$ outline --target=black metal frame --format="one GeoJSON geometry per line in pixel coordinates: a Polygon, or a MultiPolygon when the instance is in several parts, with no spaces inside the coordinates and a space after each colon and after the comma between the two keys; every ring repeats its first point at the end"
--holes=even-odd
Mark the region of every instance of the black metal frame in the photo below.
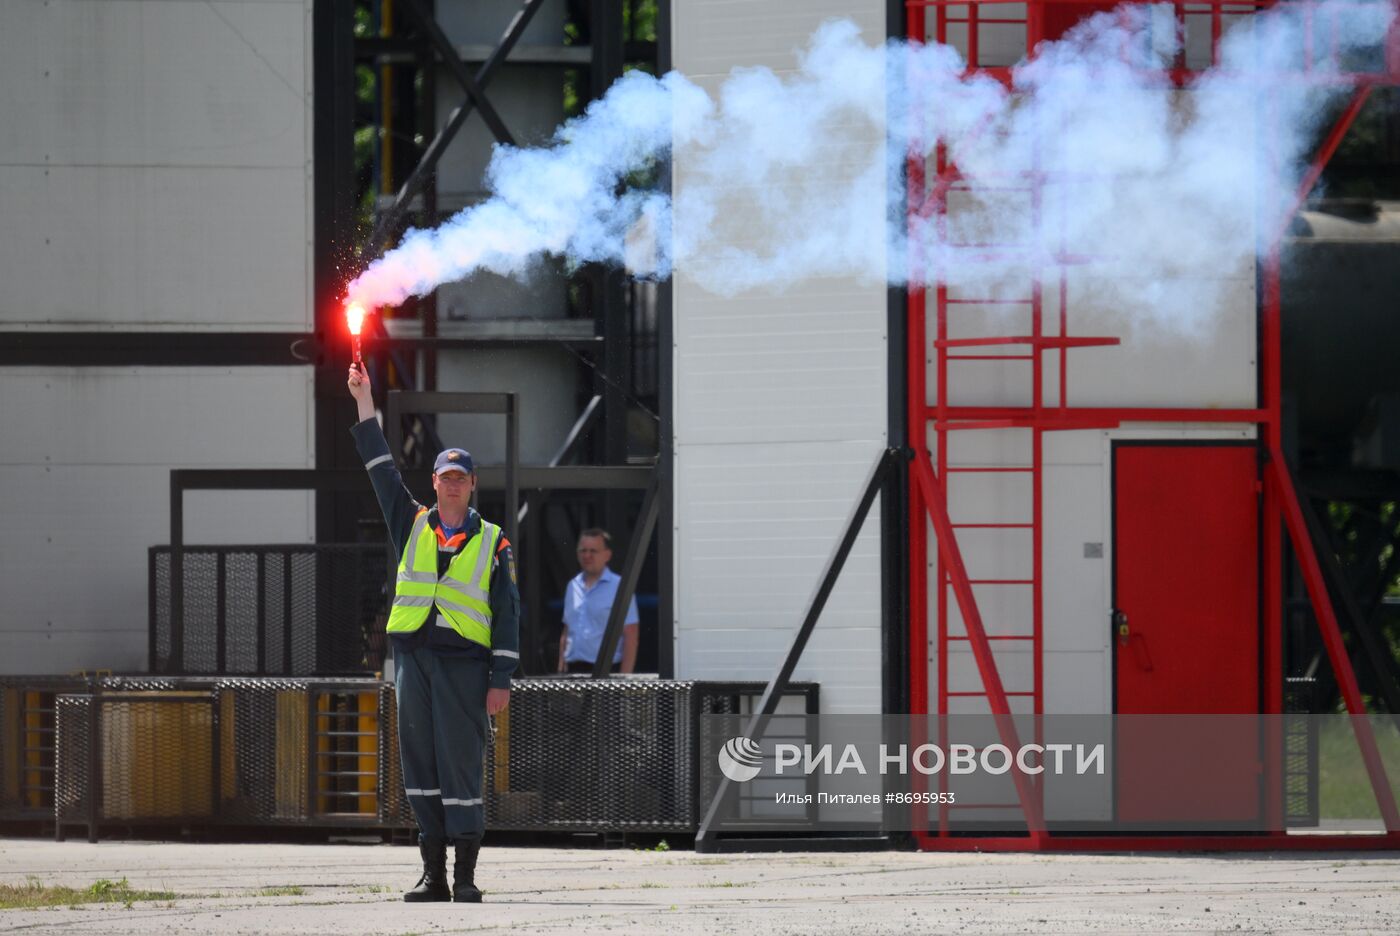
{"type": "MultiPolygon", "coordinates": [[[[187,674],[184,661],[184,593],[183,558],[188,549],[184,541],[184,493],[191,490],[311,490],[319,494],[353,492],[363,497],[369,484],[363,468],[335,470],[297,469],[178,469],[170,471],[170,664],[163,672],[173,675],[187,674]]],[[[655,469],[649,466],[478,466],[479,488],[507,491],[507,499],[518,503],[520,492],[649,490],[650,495],[623,563],[632,578],[632,590],[649,546],[650,531],[659,513],[659,488],[655,469]],[[650,525],[643,522],[650,512],[650,525]]],[[[531,653],[538,652],[540,642],[538,608],[533,609],[522,623],[521,646],[531,653]]],[[[149,607],[148,668],[154,670],[157,660],[155,607],[153,597],[149,607]]],[[[404,481],[411,489],[430,490],[430,469],[404,471],[404,481]]],[[[493,398],[496,405],[506,406],[513,394],[428,394],[429,402],[442,402],[458,396],[493,398]]],[[[522,515],[516,511],[508,511],[508,529],[514,529],[522,515]]],[[[401,398],[403,408],[419,403],[410,392],[401,398]]],[[[148,585],[152,597],[155,593],[154,566],[151,562],[148,585]]],[[[550,670],[535,660],[537,672],[550,670]]]]}
{"type": "Polygon", "coordinates": [[[406,6],[425,33],[431,47],[448,67],[466,95],[425,150],[418,163],[401,186],[392,205],[380,218],[362,247],[361,256],[366,263],[376,255],[394,229],[402,222],[414,197],[423,191],[433,176],[437,164],[474,108],[478,111],[499,142],[514,145],[514,139],[484,93],[498,67],[506,59],[544,0],[525,0],[495,48],[474,75],[470,73],[429,10],[423,6],[422,0],[406,0],[406,6]]]}
{"type": "MultiPolygon", "coordinates": [[[[352,544],[272,544],[213,546],[180,546],[181,556],[216,555],[216,662],[214,672],[193,674],[227,676],[240,675],[296,678],[293,659],[292,562],[294,555],[316,555],[328,546],[340,549],[359,549],[368,554],[378,553],[388,557],[386,546],[370,543],[352,544]],[[251,556],[256,560],[256,666],[252,673],[230,673],[227,664],[226,600],[227,592],[225,581],[228,554],[251,556]],[[274,557],[280,557],[283,583],[282,608],[283,632],[279,647],[268,647],[266,594],[268,566],[274,557]],[[269,670],[269,649],[279,651],[280,671],[269,670]]],[[[161,610],[157,603],[157,580],[158,558],[162,553],[171,553],[173,571],[173,548],[168,546],[153,546],[148,548],[148,672],[162,676],[188,675],[184,667],[160,667],[158,653],[158,618],[161,610]]],[[[355,676],[369,674],[356,671],[339,672],[328,668],[317,671],[320,676],[355,676]]],[[[171,622],[173,663],[174,604],[172,579],[172,601],[167,613],[171,622]]],[[[182,583],[181,626],[183,657],[183,587],[182,583]]]]}
{"type": "MultiPolygon", "coordinates": [[[[908,536],[908,459],[897,459],[881,492],[881,583],[883,599],[881,608],[883,712],[891,714],[908,712],[910,693],[909,679],[908,536]]],[[[908,293],[904,287],[890,287],[887,291],[887,445],[896,449],[908,449],[907,338],[908,293]]],[[[886,37],[903,39],[906,34],[906,5],[904,0],[886,0],[886,37]]],[[[904,160],[893,160],[890,171],[901,179],[905,169],[904,160]]],[[[892,190],[903,190],[902,184],[892,190]]]]}
{"type": "Polygon", "coordinates": [[[317,363],[324,350],[316,333],[296,332],[242,332],[224,333],[139,331],[110,333],[13,331],[7,332],[0,346],[0,366],[60,366],[64,367],[161,366],[303,366],[317,363]]]}
{"type": "Polygon", "coordinates": [[[616,593],[610,609],[608,621],[592,673],[593,678],[606,678],[610,673],[617,644],[622,635],[626,613],[630,606],[655,527],[659,509],[659,477],[653,475],[646,491],[641,511],[628,544],[628,548],[616,593]]]}
{"type": "MultiPolygon", "coordinates": [[[[657,286],[657,401],[660,418],[658,463],[659,507],[657,539],[658,564],[657,670],[663,679],[675,676],[675,533],[674,446],[674,337],[672,280],[668,278],[657,286]]],[[[670,0],[658,0],[657,59],[658,73],[671,70],[672,58],[670,0]]]]}
{"type": "MultiPolygon", "coordinates": [[[[335,97],[323,126],[318,117],[318,138],[339,180],[351,177],[341,170],[354,123],[331,118],[338,113],[354,114],[353,82],[349,80],[356,62],[413,69],[426,83],[420,95],[430,101],[440,94],[444,68],[463,98],[441,126],[436,126],[432,104],[408,111],[417,131],[432,140],[421,149],[395,150],[398,178],[386,181],[397,188],[391,205],[376,218],[372,231],[353,251],[348,245],[329,251],[335,262],[318,267],[318,311],[328,311],[323,326],[330,335],[338,334],[339,295],[348,274],[369,264],[421,204],[420,227],[437,223],[436,167],[470,115],[478,111],[497,142],[514,142],[506,122],[491,104],[488,85],[506,62],[536,68],[586,68],[580,93],[597,98],[622,74],[626,62],[658,56],[663,71],[669,57],[669,9],[666,0],[658,3],[658,43],[625,42],[621,5],[600,0],[586,7],[587,50],[567,55],[519,55],[518,42],[542,5],[542,0],[521,0],[513,18],[488,53],[480,46],[458,53],[435,18],[433,0],[405,0],[397,9],[391,37],[352,37],[347,12],[325,13],[324,32],[318,31],[318,115],[323,95],[335,97]],[[350,36],[347,53],[340,45],[342,36],[350,36]]],[[[422,352],[421,387],[435,390],[438,352],[446,349],[561,344],[594,360],[593,390],[598,428],[593,439],[593,456],[608,466],[627,464],[628,383],[632,350],[622,274],[597,267],[585,271],[596,331],[591,338],[439,338],[433,297],[417,301],[423,324],[422,338],[390,338],[378,316],[369,317],[365,351],[388,356],[397,374],[412,388],[413,352],[422,352]]],[[[355,462],[329,413],[346,412],[339,367],[326,367],[318,376],[318,466],[349,469],[355,462]]],[[[346,541],[345,517],[350,513],[338,498],[318,497],[318,541],[346,541]]],[[[338,229],[318,228],[327,243],[353,229],[351,183],[318,187],[318,196],[339,198],[340,210],[325,213],[324,218],[339,217],[338,229]]],[[[604,526],[615,529],[625,525],[629,503],[610,483],[598,493],[604,526]]],[[[430,447],[443,447],[430,417],[416,427],[430,447]]],[[[539,600],[526,603],[532,636],[539,631],[539,600]]],[[[669,634],[660,634],[658,648],[669,658],[669,634]]],[[[517,521],[526,521],[529,507],[514,514],[517,521]]],[[[396,80],[395,87],[411,87],[412,81],[396,80]]],[[[508,533],[516,543],[519,529],[508,533]]]]}
{"type": "Polygon", "coordinates": [[[512,545],[518,542],[519,483],[519,402],[515,393],[479,393],[432,391],[394,391],[388,392],[386,411],[386,432],[392,453],[403,452],[402,418],[408,416],[452,414],[463,415],[504,415],[506,420],[505,507],[505,533],[512,545]]]}
{"type": "MultiPolygon", "coordinates": [[[[171,625],[170,674],[184,674],[184,604],[183,557],[185,552],[184,531],[184,493],[191,490],[310,490],[319,494],[327,493],[362,492],[366,481],[363,470],[324,471],[313,469],[172,469],[170,473],[170,515],[171,625]]],[[[148,638],[148,667],[154,669],[156,661],[156,632],[152,615],[148,638]]]]}

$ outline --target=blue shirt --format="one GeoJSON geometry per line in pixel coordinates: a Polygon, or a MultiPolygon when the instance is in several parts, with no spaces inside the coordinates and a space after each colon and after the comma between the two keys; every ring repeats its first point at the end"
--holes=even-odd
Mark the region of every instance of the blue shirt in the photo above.
{"type": "MultiPolygon", "coordinates": [[[[565,660],[594,662],[597,658],[620,581],[618,574],[605,567],[597,581],[590,587],[585,584],[584,575],[581,571],[568,584],[564,598],[563,619],[568,629],[565,660]]],[[[634,596],[630,602],[623,624],[639,624],[639,618],[636,601],[634,596]]],[[[614,663],[622,661],[622,643],[620,640],[614,658],[614,663]]]]}

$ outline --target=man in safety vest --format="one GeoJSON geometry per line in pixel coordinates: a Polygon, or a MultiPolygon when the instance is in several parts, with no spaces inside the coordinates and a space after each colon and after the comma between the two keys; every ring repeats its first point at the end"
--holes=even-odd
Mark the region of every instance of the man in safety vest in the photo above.
{"type": "Polygon", "coordinates": [[[403,895],[406,901],[481,901],[473,876],[484,830],[483,761],[489,718],[507,707],[512,674],[518,663],[519,601],[512,550],[500,527],[485,520],[469,505],[477,480],[471,455],[457,447],[443,451],[435,460],[433,482],[438,501],[431,509],[416,502],[404,486],[375,413],[367,371],[352,364],[347,382],[361,420],[351,431],[378,498],[399,563],[394,598],[386,628],[394,645],[399,742],[405,791],[419,826],[423,873],[417,885],[403,895]],[[455,844],[454,878],[450,888],[446,876],[446,847],[455,844]]]}

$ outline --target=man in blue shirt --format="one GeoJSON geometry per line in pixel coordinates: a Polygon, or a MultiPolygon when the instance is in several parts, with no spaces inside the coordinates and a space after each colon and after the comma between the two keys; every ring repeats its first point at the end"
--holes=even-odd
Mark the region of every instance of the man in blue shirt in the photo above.
{"type": "MultiPolygon", "coordinates": [[[[564,627],[561,633],[558,672],[591,672],[597,659],[620,582],[620,576],[607,566],[612,557],[610,535],[601,528],[583,530],[578,541],[577,554],[581,572],[569,582],[564,598],[564,627]]],[[[625,617],[621,645],[615,651],[613,662],[624,674],[633,672],[636,660],[640,624],[636,601],[632,598],[625,617]]]]}

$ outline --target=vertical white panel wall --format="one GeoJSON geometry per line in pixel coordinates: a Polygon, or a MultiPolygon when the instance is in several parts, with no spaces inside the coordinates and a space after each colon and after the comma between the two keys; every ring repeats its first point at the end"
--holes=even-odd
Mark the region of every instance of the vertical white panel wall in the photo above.
{"type": "Polygon", "coordinates": [[[10,0],[0,5],[0,127],[0,214],[5,246],[0,252],[0,326],[50,331],[60,328],[266,330],[310,328],[311,0],[222,0],[194,3],[136,0],[10,0]]]}
{"type": "MultiPolygon", "coordinates": [[[[768,680],[778,669],[826,561],[857,498],[869,467],[886,443],[888,381],[885,288],[838,279],[809,280],[779,294],[758,291],[727,298],[707,292],[679,270],[674,280],[675,632],[677,677],[768,680]]],[[[838,16],[854,19],[872,44],[886,37],[885,4],[879,0],[816,0],[796,4],[785,0],[675,0],[673,7],[674,66],[712,92],[733,67],[763,65],[781,72],[795,67],[795,53],[825,19],[838,16]]],[[[876,503],[794,676],[820,682],[823,712],[878,713],[881,707],[880,642],[879,507],[876,503]]],[[[685,153],[675,153],[677,191],[685,185],[685,153]]],[[[725,211],[745,210],[738,201],[725,211]]]]}
{"type": "MultiPolygon", "coordinates": [[[[304,331],[311,330],[311,12],[312,0],[6,0],[0,11],[0,276],[0,342],[7,332],[304,331]]],[[[298,367],[180,368],[10,367],[0,374],[0,673],[40,673],[99,668],[140,672],[146,665],[148,547],[168,542],[170,468],[305,468],[314,465],[311,369],[298,367]]],[[[191,543],[306,542],[313,536],[311,495],[298,492],[187,496],[185,537],[191,543]]]]}

